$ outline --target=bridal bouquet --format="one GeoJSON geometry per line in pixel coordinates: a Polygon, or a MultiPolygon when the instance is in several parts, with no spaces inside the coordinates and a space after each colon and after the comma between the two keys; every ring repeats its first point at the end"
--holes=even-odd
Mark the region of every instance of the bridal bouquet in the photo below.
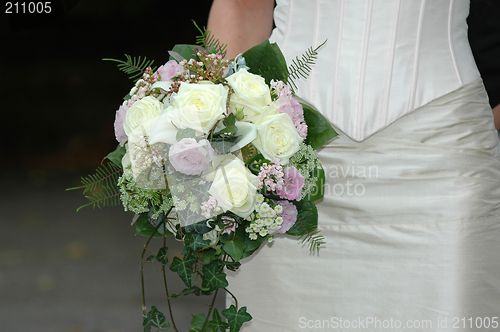
{"type": "Polygon", "coordinates": [[[136,233],[148,237],[141,259],[141,275],[143,282],[143,331],[150,331],[153,326],[160,330],[177,329],[170,310],[170,321],[153,305],[148,312],[144,298],[143,264],[149,243],[154,238],[162,238],[165,244],[145,260],[161,265],[169,309],[172,298],[190,294],[215,296],[207,313],[193,315],[191,331],[239,331],[243,323],[252,319],[245,307],[234,305],[221,311],[223,319],[213,304],[220,288],[228,291],[225,269],[236,271],[242,259],[251,255],[266,242],[272,242],[278,235],[287,234],[309,244],[311,250],[318,250],[323,240],[317,229],[318,215],[314,201],[322,198],[325,175],[315,151],[336,134],[326,120],[314,109],[299,102],[293,95],[293,80],[307,75],[318,52],[311,48],[288,68],[281,52],[277,46],[266,41],[234,59],[225,59],[225,48],[205,30],[196,45],[176,45],[170,53],[171,60],[157,69],[152,68],[152,61],[127,57],[127,61],[116,60],[120,69],[131,75],[135,83],[116,113],[115,134],[119,144],[116,150],[108,155],[109,163],[98,168],[95,174],[82,179],[84,193],[94,207],[121,203],[125,210],[135,212],[136,233]],[[165,273],[167,267],[179,275],[187,288],[169,295],[165,273]],[[165,239],[169,236],[183,242],[182,257],[174,257],[169,263],[165,239]]]}

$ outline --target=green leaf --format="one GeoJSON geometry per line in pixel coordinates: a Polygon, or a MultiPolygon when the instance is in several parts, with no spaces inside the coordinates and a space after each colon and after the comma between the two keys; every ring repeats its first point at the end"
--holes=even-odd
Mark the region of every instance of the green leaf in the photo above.
{"type": "Polygon", "coordinates": [[[236,228],[235,237],[246,244],[246,246],[244,250],[242,258],[245,258],[251,256],[261,245],[265,240],[265,238],[259,236],[256,240],[252,240],[247,236],[249,235],[245,232],[245,228],[244,225],[239,225],[241,226],[236,228]]]}
{"type": "Polygon", "coordinates": [[[118,145],[116,149],[112,152],[111,152],[105,157],[108,159],[112,162],[117,166],[121,168],[123,168],[122,164],[122,160],[126,152],[126,148],[119,145],[118,145]]]}
{"type": "Polygon", "coordinates": [[[192,58],[194,58],[194,53],[193,49],[198,46],[194,45],[184,44],[177,44],[179,45],[175,45],[172,50],[174,52],[176,52],[181,55],[184,59],[188,60],[192,58]]]}
{"type": "Polygon", "coordinates": [[[156,260],[162,264],[164,266],[168,263],[168,259],[167,254],[168,249],[167,247],[163,247],[161,248],[160,248],[156,256],[156,260]]]}
{"type": "Polygon", "coordinates": [[[209,295],[213,292],[198,286],[191,286],[191,287],[183,289],[181,292],[177,293],[171,295],[172,298],[176,298],[176,297],[184,295],[188,295],[193,294],[197,296],[204,295],[209,295]]]}
{"type": "Polygon", "coordinates": [[[235,271],[241,266],[241,263],[239,262],[224,262],[224,264],[228,270],[235,271]]]}
{"type": "Polygon", "coordinates": [[[206,220],[200,222],[185,226],[182,227],[183,232],[185,233],[204,234],[212,230],[211,228],[207,226],[206,220]]]}
{"type": "Polygon", "coordinates": [[[223,123],[225,127],[214,134],[214,135],[219,136],[235,136],[237,132],[238,129],[235,124],[236,122],[235,114],[231,113],[223,120],[223,123]]]}
{"type": "Polygon", "coordinates": [[[141,56],[137,57],[139,58],[133,57],[133,58],[129,55],[125,54],[127,61],[120,60],[116,59],[104,58],[103,61],[111,61],[118,62],[118,68],[125,73],[130,75],[129,79],[138,80],[142,76],[148,67],[151,67],[154,72],[157,67],[153,67],[154,60],[149,60],[145,57],[141,58],[141,56]]]}
{"type": "MultiPolygon", "coordinates": [[[[192,315],[191,325],[191,329],[190,332],[201,332],[204,323],[206,318],[204,313],[199,313],[195,315],[192,315]]],[[[208,331],[205,328],[204,332],[208,331]]]]}
{"type": "Polygon", "coordinates": [[[176,140],[179,141],[180,141],[184,138],[195,138],[196,136],[196,132],[195,130],[190,128],[185,128],[187,129],[178,129],[176,136],[176,140]]]}
{"type": "Polygon", "coordinates": [[[150,263],[154,262],[156,260],[156,256],[155,255],[151,255],[147,258],[147,262],[150,263]]]}
{"type": "Polygon", "coordinates": [[[314,188],[312,188],[310,193],[304,198],[304,200],[309,201],[315,201],[323,198],[324,194],[324,185],[326,180],[325,175],[324,168],[319,168],[321,169],[316,168],[311,172],[311,176],[313,177],[317,177],[317,179],[315,183],[314,188]]]}
{"type": "Polygon", "coordinates": [[[221,265],[224,266],[217,261],[213,261],[213,262],[203,267],[203,277],[202,288],[205,288],[211,291],[220,288],[224,288],[228,286],[228,282],[226,279],[226,274],[221,272],[221,265]]]}
{"type": "Polygon", "coordinates": [[[235,305],[231,305],[228,309],[224,309],[222,312],[222,315],[227,318],[229,327],[231,332],[238,332],[243,324],[244,323],[251,320],[252,316],[248,313],[246,312],[247,308],[245,307],[240,308],[237,312],[235,305]]]}
{"type": "Polygon", "coordinates": [[[318,222],[318,212],[315,204],[311,201],[305,201],[303,200],[295,204],[298,210],[297,221],[286,233],[290,235],[299,236],[303,235],[309,232],[310,234],[316,230],[318,222]]]}
{"type": "Polygon", "coordinates": [[[199,234],[191,233],[185,235],[184,240],[184,248],[183,255],[185,255],[185,253],[194,252],[199,249],[201,249],[209,246],[211,241],[207,240],[203,240],[203,235],[199,234]]]}
{"type": "Polygon", "coordinates": [[[204,250],[199,253],[200,260],[206,264],[208,264],[213,261],[217,259],[217,257],[216,250],[212,248],[210,249],[204,250]]]}
{"type": "Polygon", "coordinates": [[[215,309],[214,307],[212,315],[212,319],[209,323],[209,327],[215,332],[219,330],[223,332],[227,330],[230,326],[226,322],[222,321],[222,320],[216,307],[215,309]]]}
{"type": "Polygon", "coordinates": [[[288,75],[288,70],[285,59],[280,49],[275,43],[271,44],[268,39],[258,45],[254,46],[243,54],[250,72],[262,76],[268,85],[272,79],[277,80],[285,80],[288,75]]]}
{"type": "Polygon", "coordinates": [[[244,250],[246,249],[247,245],[246,243],[239,238],[238,237],[234,237],[234,239],[221,238],[221,242],[223,243],[222,249],[229,255],[230,255],[233,260],[238,261],[242,259],[243,257],[244,250]]]}
{"type": "MultiPolygon", "coordinates": [[[[148,216],[148,213],[144,213],[140,215],[140,216],[136,221],[136,235],[140,235],[148,237],[152,236],[150,235],[155,231],[155,227],[149,222],[148,216]]],[[[159,238],[164,236],[164,235],[157,231],[153,236],[155,238],[159,238]]]]}
{"type": "Polygon", "coordinates": [[[194,271],[193,266],[197,259],[193,256],[185,256],[183,260],[177,257],[174,257],[171,265],[170,266],[170,271],[177,272],[182,281],[186,284],[187,287],[191,287],[191,283],[192,277],[194,271]]]}
{"type": "Polygon", "coordinates": [[[308,128],[307,136],[304,143],[311,145],[314,150],[317,150],[334,137],[338,135],[337,133],[323,115],[316,110],[310,106],[306,104],[302,104],[304,112],[304,117],[307,124],[308,128]]]}
{"type": "Polygon", "coordinates": [[[163,331],[165,331],[169,329],[170,328],[170,324],[166,321],[164,314],[159,311],[158,310],[155,306],[152,306],[150,311],[145,315],[144,314],[143,325],[143,331],[145,332],[149,332],[151,331],[151,327],[155,327],[163,331]]]}

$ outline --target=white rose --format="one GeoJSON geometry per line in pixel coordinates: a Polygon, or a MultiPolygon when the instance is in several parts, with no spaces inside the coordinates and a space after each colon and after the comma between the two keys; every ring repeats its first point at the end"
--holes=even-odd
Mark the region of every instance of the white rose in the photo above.
{"type": "Polygon", "coordinates": [[[135,102],[128,110],[126,114],[124,123],[123,127],[125,132],[127,136],[130,136],[132,132],[140,126],[153,119],[159,116],[162,112],[164,108],[163,104],[155,98],[150,96],[148,96],[135,102]]]}
{"type": "Polygon", "coordinates": [[[244,121],[252,121],[261,114],[263,108],[271,103],[271,98],[269,86],[265,82],[264,78],[258,75],[252,74],[245,69],[241,69],[237,72],[226,79],[234,91],[230,99],[230,107],[234,110],[241,108],[243,108],[243,112],[245,116],[244,121]]]}
{"type": "Polygon", "coordinates": [[[280,163],[284,165],[288,163],[289,158],[299,150],[299,146],[303,139],[299,135],[293,122],[289,115],[285,113],[276,113],[272,111],[262,115],[257,121],[257,138],[252,142],[253,144],[265,158],[272,161],[276,157],[280,159],[280,163]]]}
{"type": "Polygon", "coordinates": [[[167,109],[168,118],[178,129],[185,129],[189,128],[199,132],[206,134],[212,129],[219,120],[223,119],[226,109],[226,105],[228,93],[228,88],[220,84],[215,84],[205,81],[198,84],[181,83],[178,93],[172,97],[170,106],[167,109]]]}
{"type": "Polygon", "coordinates": [[[226,155],[213,158],[215,170],[213,174],[213,182],[211,187],[208,192],[216,198],[218,205],[225,210],[228,210],[243,218],[245,218],[253,212],[256,200],[257,184],[257,177],[247,169],[242,161],[233,155],[226,155]]]}

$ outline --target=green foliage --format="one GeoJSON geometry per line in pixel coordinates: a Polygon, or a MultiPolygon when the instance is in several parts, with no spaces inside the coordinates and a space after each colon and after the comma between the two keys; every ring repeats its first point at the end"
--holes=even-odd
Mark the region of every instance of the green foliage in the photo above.
{"type": "Polygon", "coordinates": [[[166,321],[164,314],[159,311],[158,310],[155,306],[152,306],[150,311],[146,314],[144,315],[143,322],[143,331],[146,332],[150,332],[152,327],[156,327],[160,330],[165,331],[169,329],[170,328],[170,324],[166,321]]]}
{"type": "Polygon", "coordinates": [[[282,80],[286,82],[288,75],[289,75],[285,59],[280,49],[276,44],[271,44],[268,39],[260,44],[253,47],[244,53],[243,55],[249,68],[249,72],[262,76],[268,85],[272,79],[277,80],[282,80]]]}
{"type": "Polygon", "coordinates": [[[226,331],[226,330],[231,327],[226,322],[222,321],[222,320],[217,309],[215,307],[212,315],[212,319],[209,323],[209,327],[214,331],[212,332],[216,332],[219,330],[222,332],[226,331]]]}
{"type": "Polygon", "coordinates": [[[324,194],[324,185],[326,181],[324,169],[320,167],[320,169],[316,168],[311,172],[311,176],[316,178],[315,184],[313,189],[307,195],[304,199],[304,200],[309,201],[315,201],[323,198],[324,194]]]}
{"type": "Polygon", "coordinates": [[[136,81],[140,79],[145,72],[148,67],[151,67],[154,72],[157,67],[153,67],[154,60],[149,60],[145,57],[141,58],[141,56],[137,57],[139,58],[133,57],[133,58],[129,55],[125,54],[127,61],[109,58],[104,58],[103,61],[112,61],[118,63],[118,68],[125,73],[129,75],[129,79],[136,81]]]}
{"type": "Polygon", "coordinates": [[[200,331],[207,332],[212,332],[212,329],[203,328],[206,318],[204,313],[200,313],[196,315],[192,315],[191,326],[191,330],[190,328],[189,332],[202,332],[200,331]]]}
{"type": "Polygon", "coordinates": [[[163,224],[160,226],[158,230],[149,222],[148,213],[144,213],[139,216],[135,223],[136,225],[136,235],[140,235],[148,237],[152,236],[152,237],[156,238],[165,237],[163,236],[168,235],[172,234],[172,233],[165,229],[163,224]]]}
{"type": "Polygon", "coordinates": [[[228,286],[228,282],[226,278],[226,273],[221,272],[223,266],[217,259],[209,264],[203,266],[203,281],[201,287],[206,289],[210,291],[216,290],[218,288],[224,288],[228,286]]]}
{"type": "Polygon", "coordinates": [[[304,142],[306,144],[311,145],[314,150],[317,150],[334,137],[338,135],[338,134],[322,114],[310,106],[306,104],[302,104],[303,109],[304,113],[304,118],[307,123],[308,127],[307,137],[304,142]]]}
{"type": "Polygon", "coordinates": [[[170,60],[175,60],[178,62],[180,62],[185,59],[188,60],[192,58],[195,58],[195,51],[194,51],[197,46],[196,45],[184,44],[178,44],[174,46],[174,48],[169,52],[170,56],[170,60]]]}
{"type": "Polygon", "coordinates": [[[120,167],[110,162],[111,163],[103,164],[97,168],[95,173],[81,179],[82,186],[66,189],[69,190],[84,189],[83,193],[90,202],[81,206],[76,210],[78,211],[83,208],[89,206],[101,208],[107,206],[115,206],[120,205],[120,192],[117,184],[122,170],[120,167]]]}
{"type": "Polygon", "coordinates": [[[214,52],[220,54],[225,57],[227,53],[227,46],[214,37],[212,33],[204,28],[202,29],[193,21],[194,24],[200,33],[201,35],[196,37],[196,43],[207,50],[212,53],[214,52]]]}
{"type": "Polygon", "coordinates": [[[191,282],[194,271],[194,267],[193,267],[197,260],[195,256],[186,256],[182,259],[174,256],[173,261],[170,267],[170,271],[177,272],[182,281],[186,284],[187,287],[191,287],[191,282]]]}
{"type": "Polygon", "coordinates": [[[311,70],[312,70],[311,65],[313,65],[317,59],[318,51],[326,42],[326,39],[323,43],[314,49],[311,47],[299,58],[298,56],[292,60],[292,64],[288,67],[289,75],[285,81],[292,86],[295,90],[297,87],[293,80],[297,80],[301,78],[307,79],[311,70]]]}
{"type": "Polygon", "coordinates": [[[221,242],[223,243],[222,249],[235,261],[240,261],[243,257],[244,251],[248,245],[241,239],[239,237],[235,237],[231,239],[227,239],[227,237],[225,238],[221,238],[221,242]]]}
{"type": "Polygon", "coordinates": [[[253,317],[248,313],[246,312],[247,308],[242,306],[238,311],[234,305],[231,305],[228,309],[224,309],[222,312],[223,316],[227,318],[228,324],[230,327],[230,332],[235,332],[239,331],[244,322],[250,321],[253,317]]]}
{"type": "Polygon", "coordinates": [[[321,231],[317,230],[318,218],[318,212],[314,202],[302,200],[302,201],[295,203],[298,211],[297,221],[286,233],[290,235],[299,236],[299,240],[303,243],[309,243],[311,251],[319,251],[321,244],[324,244],[324,237],[317,234],[321,231]]]}
{"type": "Polygon", "coordinates": [[[126,153],[126,148],[119,145],[118,145],[116,149],[112,152],[107,155],[106,158],[110,160],[112,162],[117,166],[121,168],[123,168],[122,164],[122,160],[124,156],[126,153]]]}

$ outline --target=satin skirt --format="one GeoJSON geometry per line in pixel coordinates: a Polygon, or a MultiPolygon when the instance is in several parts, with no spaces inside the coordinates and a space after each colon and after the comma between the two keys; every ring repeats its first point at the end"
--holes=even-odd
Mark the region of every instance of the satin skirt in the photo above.
{"type": "MultiPolygon", "coordinates": [[[[327,177],[325,198],[318,203],[320,228],[326,242],[318,254],[312,254],[307,246],[288,236],[277,236],[273,243],[264,245],[256,254],[244,260],[239,270],[228,276],[230,289],[237,298],[239,306],[246,306],[253,319],[242,328],[243,332],[342,331],[485,331],[500,329],[500,164],[497,132],[494,127],[490,109],[481,79],[437,99],[401,118],[388,127],[362,142],[354,142],[341,133],[319,152],[327,177]]],[[[227,305],[235,303],[228,295],[227,305]]]]}

